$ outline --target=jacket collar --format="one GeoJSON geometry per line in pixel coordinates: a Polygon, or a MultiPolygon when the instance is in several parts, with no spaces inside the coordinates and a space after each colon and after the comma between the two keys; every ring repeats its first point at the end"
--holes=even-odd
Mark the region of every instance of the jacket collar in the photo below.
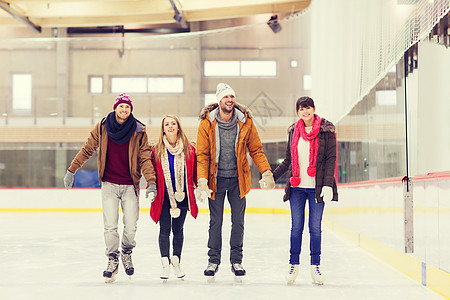
{"type": "MultiPolygon", "coordinates": [[[[216,115],[219,111],[217,103],[212,103],[203,108],[200,114],[199,118],[200,120],[208,118],[210,122],[213,122],[216,117],[216,115]]],[[[238,120],[243,123],[245,123],[247,118],[248,118],[252,119],[252,115],[250,109],[244,105],[240,104],[236,102],[235,105],[235,113],[237,113],[238,120]]]]}

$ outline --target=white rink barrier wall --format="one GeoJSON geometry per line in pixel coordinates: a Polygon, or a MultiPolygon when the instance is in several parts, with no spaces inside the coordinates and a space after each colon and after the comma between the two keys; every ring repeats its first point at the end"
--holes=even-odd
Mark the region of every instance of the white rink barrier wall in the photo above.
{"type": "MultiPolygon", "coordinates": [[[[414,253],[404,254],[403,186],[401,178],[339,185],[339,202],[327,202],[323,222],[326,227],[379,258],[415,280],[444,296],[450,298],[450,208],[450,172],[441,176],[424,176],[413,179],[414,223],[414,253]]],[[[0,188],[0,212],[7,213],[48,212],[101,212],[101,190],[93,188],[82,188],[66,190],[62,188],[0,188]]],[[[290,214],[289,203],[281,201],[285,189],[279,188],[271,191],[265,191],[253,188],[247,196],[247,213],[267,213],[290,214]]],[[[145,197],[145,190],[141,189],[140,199],[141,212],[149,212],[150,203],[145,197]]],[[[199,213],[208,213],[207,203],[199,203],[199,213]]],[[[229,206],[226,200],[225,212],[229,212],[229,206]]]]}

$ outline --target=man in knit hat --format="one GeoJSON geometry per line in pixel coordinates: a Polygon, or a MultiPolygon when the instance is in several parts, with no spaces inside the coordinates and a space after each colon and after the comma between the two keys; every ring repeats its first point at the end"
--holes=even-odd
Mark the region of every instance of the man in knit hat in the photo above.
{"type": "Polygon", "coordinates": [[[117,96],[113,107],[113,111],[95,125],[86,142],[71,163],[64,178],[65,189],[72,187],[75,173],[98,150],[98,157],[97,162],[99,179],[102,186],[102,204],[104,227],[104,236],[106,247],[105,253],[108,258],[108,267],[103,273],[106,282],[113,282],[118,271],[119,256],[121,256],[126,275],[130,276],[134,274],[134,269],[131,257],[132,251],[136,244],[135,239],[139,214],[139,197],[141,172],[145,178],[148,184],[145,196],[151,200],[156,196],[156,178],[151,160],[147,134],[143,129],[144,125],[132,115],[133,106],[131,98],[124,93],[117,96]],[[122,209],[124,226],[121,246],[118,232],[119,204],[122,209]]]}
{"type": "Polygon", "coordinates": [[[231,209],[231,218],[232,224],[230,240],[230,255],[231,269],[237,279],[246,274],[245,270],[242,266],[243,250],[244,220],[246,204],[246,196],[251,187],[251,179],[250,168],[247,157],[247,150],[262,175],[260,183],[262,189],[273,189],[275,184],[270,166],[264,154],[262,145],[248,108],[235,102],[236,92],[227,84],[220,82],[217,86],[216,97],[218,103],[211,104],[204,108],[201,112],[197,138],[197,157],[198,199],[203,200],[208,199],[210,218],[208,246],[208,253],[209,259],[207,268],[204,272],[204,276],[214,276],[221,261],[223,212],[225,195],[227,196],[231,209]]]}

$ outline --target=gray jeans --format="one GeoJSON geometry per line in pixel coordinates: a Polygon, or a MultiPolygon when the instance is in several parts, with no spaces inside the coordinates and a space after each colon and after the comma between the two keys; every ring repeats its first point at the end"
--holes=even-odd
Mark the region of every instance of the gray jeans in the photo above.
{"type": "Polygon", "coordinates": [[[135,238],[137,227],[137,223],[139,216],[139,200],[137,196],[133,185],[120,185],[107,182],[102,182],[102,201],[104,228],[104,236],[106,247],[105,253],[107,256],[113,254],[119,255],[119,236],[118,232],[119,210],[119,203],[123,213],[123,234],[121,246],[123,252],[133,249],[136,245],[135,238]]]}
{"type": "Polygon", "coordinates": [[[242,263],[243,253],[244,222],[246,203],[246,197],[240,198],[238,177],[229,178],[219,177],[217,179],[217,191],[214,200],[209,199],[210,220],[208,245],[209,249],[208,254],[209,258],[209,262],[213,263],[220,264],[221,260],[222,240],[222,231],[224,204],[225,195],[227,196],[231,211],[231,223],[230,250],[230,263],[242,263]]]}

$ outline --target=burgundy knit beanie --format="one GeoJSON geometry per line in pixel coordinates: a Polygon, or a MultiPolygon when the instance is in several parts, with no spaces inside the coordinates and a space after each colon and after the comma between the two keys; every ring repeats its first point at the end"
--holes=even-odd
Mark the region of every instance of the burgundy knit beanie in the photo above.
{"type": "Polygon", "coordinates": [[[126,94],[124,93],[118,95],[115,101],[113,108],[115,110],[117,106],[121,103],[125,103],[129,105],[130,105],[131,109],[131,113],[133,110],[133,106],[131,98],[126,94]]]}

